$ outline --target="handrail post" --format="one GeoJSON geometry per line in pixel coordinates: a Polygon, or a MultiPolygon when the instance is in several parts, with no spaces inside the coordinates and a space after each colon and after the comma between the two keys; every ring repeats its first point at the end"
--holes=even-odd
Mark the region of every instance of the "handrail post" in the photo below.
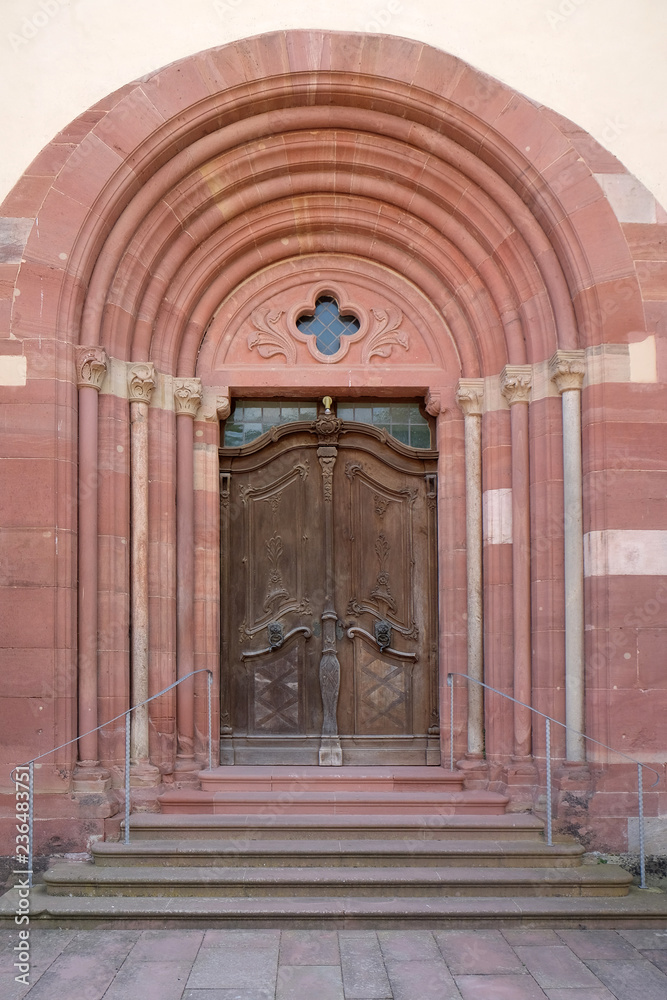
{"type": "Polygon", "coordinates": [[[639,812],[638,816],[639,834],[640,872],[640,888],[646,889],[645,854],[644,824],[643,789],[643,782],[642,763],[637,763],[638,775],[638,796],[639,812]]]}
{"type": "Polygon", "coordinates": [[[130,809],[130,743],[131,721],[131,709],[125,713],[125,824],[124,843],[127,845],[130,841],[129,827],[130,809]]]}
{"type": "Polygon", "coordinates": [[[207,676],[207,687],[208,709],[208,767],[210,771],[212,768],[212,683],[213,677],[212,672],[209,672],[207,676]]]}
{"type": "Polygon", "coordinates": [[[449,735],[450,753],[450,771],[454,769],[453,763],[454,755],[453,745],[454,733],[454,699],[453,678],[452,674],[448,674],[447,679],[447,684],[450,689],[450,731],[449,735]]]}
{"type": "Polygon", "coordinates": [[[29,841],[28,850],[28,887],[31,888],[33,884],[33,835],[34,831],[33,814],[34,786],[34,761],[29,762],[29,799],[28,822],[29,829],[28,834],[29,841]]]}
{"type": "Polygon", "coordinates": [[[552,792],[551,769],[551,720],[546,718],[545,734],[546,752],[546,803],[547,807],[546,811],[547,827],[547,840],[548,846],[553,846],[552,841],[552,792]]]}

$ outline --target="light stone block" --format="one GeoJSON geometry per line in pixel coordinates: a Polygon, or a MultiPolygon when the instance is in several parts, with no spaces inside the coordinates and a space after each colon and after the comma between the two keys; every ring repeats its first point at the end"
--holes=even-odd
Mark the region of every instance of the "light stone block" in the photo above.
{"type": "Polygon", "coordinates": [[[27,379],[27,360],[25,356],[21,355],[8,355],[6,356],[0,356],[0,385],[5,386],[25,386],[27,379]]]}
{"type": "Polygon", "coordinates": [[[628,344],[630,367],[630,381],[637,383],[656,383],[658,380],[656,342],[653,334],[642,341],[628,344]]]}
{"type": "Polygon", "coordinates": [[[483,540],[486,545],[512,544],[512,488],[502,488],[504,489],[489,490],[483,493],[483,540]]]}
{"type": "Polygon", "coordinates": [[[594,174],[604,192],[619,222],[624,223],[655,223],[657,219],[655,198],[641,183],[637,178],[628,173],[594,174]]]}
{"type": "Polygon", "coordinates": [[[597,576],[658,576],[667,575],[667,530],[633,530],[609,529],[600,531],[592,531],[584,535],[584,575],[588,577],[597,576]]]}

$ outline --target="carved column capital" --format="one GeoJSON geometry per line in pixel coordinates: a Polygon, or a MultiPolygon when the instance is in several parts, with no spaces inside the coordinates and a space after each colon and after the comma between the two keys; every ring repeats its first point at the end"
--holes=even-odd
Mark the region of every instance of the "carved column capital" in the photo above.
{"type": "Polygon", "coordinates": [[[550,360],[549,365],[550,378],[554,383],[559,393],[571,390],[580,390],[584,379],[585,371],[584,350],[570,351],[558,350],[550,360]]]}
{"type": "Polygon", "coordinates": [[[152,392],[155,386],[155,368],[153,363],[149,362],[141,362],[133,364],[129,367],[127,375],[128,379],[128,397],[131,402],[141,402],[149,404],[152,392]]]}
{"type": "Polygon", "coordinates": [[[440,388],[429,388],[425,398],[425,408],[429,415],[436,417],[441,413],[442,407],[442,392],[440,388]]]}
{"type": "Polygon", "coordinates": [[[198,378],[178,378],[174,380],[174,393],[175,411],[177,416],[182,414],[195,417],[202,401],[202,393],[201,380],[198,378]]]}
{"type": "Polygon", "coordinates": [[[532,383],[532,367],[528,365],[506,365],[501,372],[501,392],[511,406],[517,403],[530,403],[532,383]]]}
{"type": "Polygon", "coordinates": [[[464,416],[482,416],[484,385],[482,377],[473,379],[460,379],[456,391],[456,401],[463,412],[464,416]]]}
{"type": "Polygon", "coordinates": [[[107,358],[105,350],[101,347],[93,347],[77,346],[75,350],[77,378],[77,388],[90,387],[94,388],[99,392],[107,370],[107,358]]]}

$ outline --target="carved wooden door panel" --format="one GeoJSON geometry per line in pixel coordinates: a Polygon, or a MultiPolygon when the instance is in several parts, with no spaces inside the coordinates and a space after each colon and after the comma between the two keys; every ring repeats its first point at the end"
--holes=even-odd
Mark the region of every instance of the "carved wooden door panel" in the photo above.
{"type": "Polygon", "coordinates": [[[342,422],[333,415],[321,414],[317,421],[283,425],[242,448],[221,450],[222,606],[222,708],[221,763],[418,764],[439,762],[437,699],[436,453],[403,446],[371,426],[342,422]]]}

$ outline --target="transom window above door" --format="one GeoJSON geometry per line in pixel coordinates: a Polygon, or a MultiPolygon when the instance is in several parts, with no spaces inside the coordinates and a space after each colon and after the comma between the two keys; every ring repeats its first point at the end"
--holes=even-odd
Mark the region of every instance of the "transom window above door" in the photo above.
{"type": "MultiPolygon", "coordinates": [[[[334,403],[336,415],[345,422],[365,423],[382,429],[399,441],[414,448],[427,449],[433,448],[430,422],[421,411],[418,402],[355,401],[334,403]]],[[[275,426],[300,421],[313,421],[317,418],[318,402],[287,400],[265,400],[253,399],[236,401],[233,412],[225,422],[223,441],[223,447],[241,447],[249,443],[275,426]]]]}

